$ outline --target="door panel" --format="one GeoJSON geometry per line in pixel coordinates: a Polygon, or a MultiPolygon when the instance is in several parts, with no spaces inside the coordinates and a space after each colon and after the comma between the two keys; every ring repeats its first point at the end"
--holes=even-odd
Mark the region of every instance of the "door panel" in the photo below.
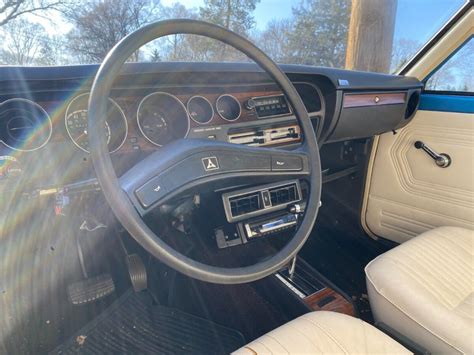
{"type": "Polygon", "coordinates": [[[426,231],[439,226],[458,226],[474,230],[474,89],[472,66],[474,31],[474,8],[469,3],[461,10],[462,16],[453,23],[447,26],[442,35],[433,37],[426,50],[422,50],[403,71],[404,75],[413,76],[425,82],[425,88],[432,91],[422,93],[419,109],[411,122],[395,134],[388,133],[375,138],[368,169],[361,218],[362,225],[368,234],[375,238],[379,236],[401,243],[426,231]],[[414,143],[419,140],[423,142],[438,153],[446,153],[452,158],[452,164],[446,168],[440,168],[425,152],[414,147],[414,143]]]}
{"type": "MultiPolygon", "coordinates": [[[[385,134],[377,138],[368,176],[362,219],[362,223],[367,232],[373,236],[380,236],[401,243],[427,230],[444,225],[457,226],[474,229],[474,115],[470,113],[419,110],[411,123],[396,134],[385,134]],[[423,151],[415,148],[414,143],[419,139],[439,153],[447,153],[452,159],[452,164],[447,168],[441,168],[423,151]]],[[[474,106],[474,97],[468,97],[472,104],[470,108],[474,106]]]]}

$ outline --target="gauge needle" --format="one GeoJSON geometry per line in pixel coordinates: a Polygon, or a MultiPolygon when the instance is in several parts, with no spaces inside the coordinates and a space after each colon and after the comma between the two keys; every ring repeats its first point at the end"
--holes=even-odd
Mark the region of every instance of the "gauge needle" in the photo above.
{"type": "Polygon", "coordinates": [[[10,128],[11,131],[16,130],[20,130],[29,129],[33,127],[31,126],[24,126],[22,127],[16,127],[10,128]]]}

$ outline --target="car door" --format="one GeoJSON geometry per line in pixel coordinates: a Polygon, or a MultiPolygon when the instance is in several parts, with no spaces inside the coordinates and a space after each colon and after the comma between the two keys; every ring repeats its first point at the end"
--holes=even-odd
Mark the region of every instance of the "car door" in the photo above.
{"type": "Polygon", "coordinates": [[[471,6],[445,29],[424,53],[418,53],[415,62],[410,64],[405,74],[417,77],[425,83],[425,88],[420,97],[418,111],[410,124],[394,134],[390,133],[375,138],[368,169],[361,218],[362,225],[367,233],[373,237],[381,237],[401,243],[423,232],[439,226],[457,226],[474,229],[474,25],[474,10],[471,6]],[[445,154],[445,165],[436,163],[434,153],[445,154]]]}

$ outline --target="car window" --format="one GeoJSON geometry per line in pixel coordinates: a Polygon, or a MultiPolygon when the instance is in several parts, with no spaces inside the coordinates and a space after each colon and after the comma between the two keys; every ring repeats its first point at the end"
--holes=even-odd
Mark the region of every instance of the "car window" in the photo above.
{"type": "MultiPolygon", "coordinates": [[[[42,66],[57,65],[101,63],[108,52],[121,38],[148,23],[158,20],[173,18],[186,18],[202,20],[223,26],[253,41],[274,60],[279,63],[312,65],[388,73],[397,73],[449,19],[466,4],[466,0],[384,0],[369,2],[354,0],[247,0],[243,1],[209,0],[41,0],[42,7],[36,6],[37,1],[0,1],[0,65],[42,66]]],[[[171,61],[245,61],[241,54],[208,40],[191,36],[175,35],[154,42],[136,52],[129,60],[142,62],[171,61]]]]}
{"type": "Polygon", "coordinates": [[[444,91],[467,92],[471,93],[474,92],[474,39],[472,36],[468,41],[432,74],[427,81],[425,86],[426,90],[435,91],[444,91]]]}

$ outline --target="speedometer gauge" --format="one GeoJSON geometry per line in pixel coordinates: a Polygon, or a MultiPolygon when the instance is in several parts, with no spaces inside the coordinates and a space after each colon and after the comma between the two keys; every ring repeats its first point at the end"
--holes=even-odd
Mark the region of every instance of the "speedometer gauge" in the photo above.
{"type": "Polygon", "coordinates": [[[175,140],[186,137],[189,131],[190,125],[188,115],[184,105],[176,96],[163,92],[155,92],[145,97],[140,103],[137,113],[137,122],[142,134],[152,143],[158,146],[162,146],[175,140]]]}
{"type": "MultiPolygon", "coordinates": [[[[88,104],[89,94],[85,93],[76,97],[70,102],[66,111],[65,122],[66,129],[69,136],[76,146],[85,152],[89,152],[88,129],[88,104]]],[[[109,98],[107,108],[107,116],[104,131],[109,149],[111,153],[117,151],[124,143],[126,139],[128,130],[128,126],[125,115],[119,105],[113,100],[109,98]]]]}
{"type": "MultiPolygon", "coordinates": [[[[66,127],[69,135],[75,144],[84,151],[89,152],[88,133],[88,119],[87,110],[78,110],[70,113],[66,118],[66,127]]],[[[106,121],[105,126],[105,130],[104,134],[106,135],[107,143],[108,145],[110,142],[111,134],[110,127],[106,121]]]]}

